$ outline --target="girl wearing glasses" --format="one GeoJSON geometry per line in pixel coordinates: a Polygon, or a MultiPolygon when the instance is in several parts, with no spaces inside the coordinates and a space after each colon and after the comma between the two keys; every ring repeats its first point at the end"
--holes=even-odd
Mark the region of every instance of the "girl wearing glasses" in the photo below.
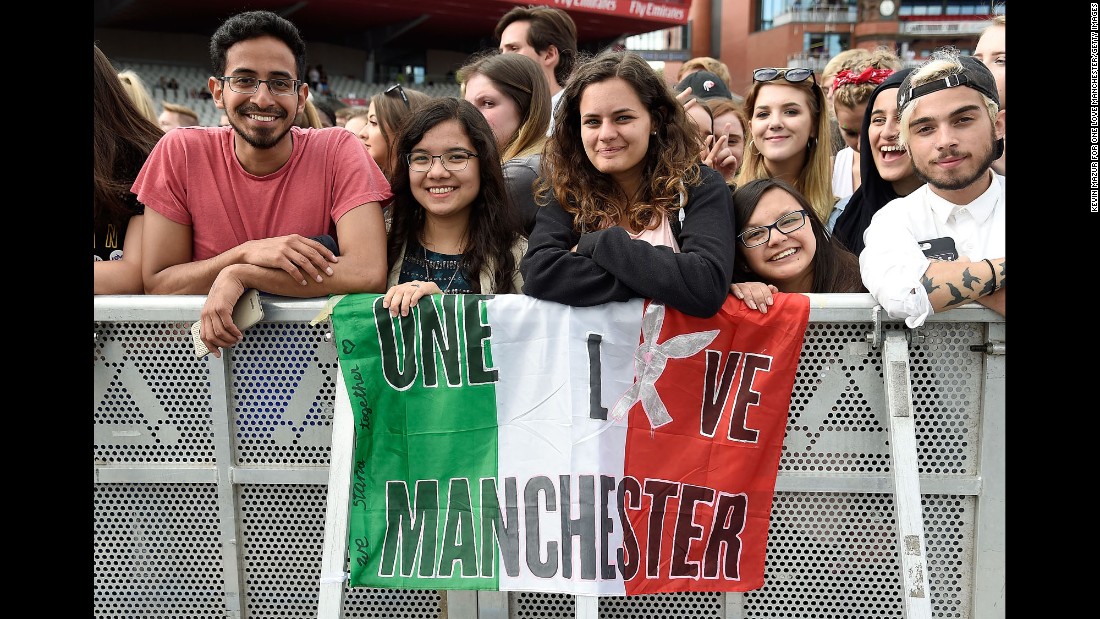
{"type": "Polygon", "coordinates": [[[778,178],[755,179],[737,189],[733,197],[734,214],[738,231],[737,244],[738,258],[730,291],[750,307],[766,314],[776,292],[793,293],[836,293],[865,292],[860,275],[858,258],[827,232],[822,222],[806,199],[792,185],[778,178]]]}
{"type": "Polygon", "coordinates": [[[745,148],[745,159],[736,183],[739,187],[755,179],[776,177],[788,182],[807,198],[819,219],[826,222],[836,201],[832,189],[832,156],[831,131],[825,94],[818,84],[812,70],[801,68],[763,68],[754,70],[753,83],[745,99],[744,107],[750,118],[748,141],[745,148]]]}
{"type": "Polygon", "coordinates": [[[494,49],[490,55],[480,57],[463,66],[457,73],[464,99],[475,105],[487,119],[493,131],[501,154],[503,174],[512,200],[519,210],[526,235],[533,229],[537,206],[534,200],[533,184],[541,172],[541,154],[551,120],[551,97],[547,81],[537,62],[522,54],[501,54],[494,49]]]}
{"type": "Polygon", "coordinates": [[[440,96],[411,113],[392,142],[397,154],[390,183],[394,196],[390,207],[392,219],[388,240],[389,288],[383,302],[392,315],[406,316],[424,295],[451,293],[507,294],[521,292],[523,282],[518,267],[527,245],[515,209],[508,198],[493,132],[482,114],[466,100],[440,96]]]}
{"type": "Polygon", "coordinates": [[[536,198],[541,205],[521,267],[527,295],[575,306],[588,306],[637,298],[650,298],[693,316],[708,317],[718,312],[727,298],[734,264],[734,234],[730,193],[720,173],[700,163],[697,132],[669,85],[637,53],[608,51],[578,65],[566,85],[555,115],[553,135],[544,152],[544,174],[536,185],[536,198]]]}

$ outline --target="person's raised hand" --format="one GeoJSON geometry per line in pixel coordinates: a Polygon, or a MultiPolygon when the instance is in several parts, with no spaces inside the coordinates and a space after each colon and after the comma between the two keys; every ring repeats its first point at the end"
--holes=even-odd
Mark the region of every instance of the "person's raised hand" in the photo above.
{"type": "Polygon", "coordinates": [[[292,234],[284,236],[249,241],[242,245],[244,252],[244,261],[250,264],[264,267],[281,269],[303,286],[308,284],[307,277],[319,283],[323,281],[323,275],[333,275],[331,264],[339,262],[339,258],[318,241],[296,234],[292,234]]]}
{"type": "Polygon", "coordinates": [[[744,301],[750,309],[759,310],[761,313],[766,314],[769,306],[774,304],[773,294],[779,293],[777,286],[760,282],[743,282],[731,284],[730,291],[735,297],[744,301]]]}
{"type": "Polygon", "coordinates": [[[725,130],[719,137],[709,136],[706,143],[706,148],[702,157],[703,163],[719,171],[727,182],[731,181],[736,177],[740,162],[728,146],[728,141],[730,126],[727,122],[725,130]]]}
{"type": "Polygon", "coordinates": [[[692,91],[692,87],[686,87],[684,90],[676,95],[676,99],[681,102],[685,109],[686,110],[697,104],[697,99],[691,96],[692,91]]]}

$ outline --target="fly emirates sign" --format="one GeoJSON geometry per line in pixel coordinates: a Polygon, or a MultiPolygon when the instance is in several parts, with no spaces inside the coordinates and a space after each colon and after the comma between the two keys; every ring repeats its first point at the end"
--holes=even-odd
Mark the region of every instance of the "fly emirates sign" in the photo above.
{"type": "Polygon", "coordinates": [[[691,0],[660,2],[653,2],[637,0],[537,0],[532,3],[548,5],[568,10],[616,15],[679,24],[687,24],[691,0]]]}

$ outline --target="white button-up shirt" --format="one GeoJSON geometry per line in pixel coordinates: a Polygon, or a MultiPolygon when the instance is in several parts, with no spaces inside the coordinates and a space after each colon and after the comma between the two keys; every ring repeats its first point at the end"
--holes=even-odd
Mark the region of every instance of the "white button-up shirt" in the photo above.
{"type": "Polygon", "coordinates": [[[1005,177],[989,171],[994,180],[985,192],[970,204],[957,205],[937,196],[926,183],[907,196],[892,200],[876,213],[864,234],[865,250],[858,256],[863,284],[892,319],[904,319],[908,328],[918,327],[934,312],[921,280],[930,263],[918,246],[918,242],[943,237],[951,237],[960,256],[965,256],[972,261],[1005,257],[1005,177]]]}

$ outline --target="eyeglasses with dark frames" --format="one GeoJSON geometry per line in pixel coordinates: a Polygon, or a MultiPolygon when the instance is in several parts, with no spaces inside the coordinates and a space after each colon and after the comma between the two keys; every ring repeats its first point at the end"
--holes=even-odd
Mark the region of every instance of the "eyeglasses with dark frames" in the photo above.
{"type": "Polygon", "coordinates": [[[783,215],[772,224],[747,229],[737,236],[746,248],[751,248],[767,243],[770,239],[772,228],[786,235],[795,232],[804,226],[807,220],[805,211],[801,209],[783,215]]]}
{"type": "Polygon", "coordinates": [[[407,153],[405,157],[411,172],[427,173],[434,164],[435,159],[439,159],[442,166],[448,171],[455,172],[465,170],[471,158],[476,158],[478,154],[463,150],[455,150],[439,155],[431,155],[425,152],[407,153]]]}
{"type": "Polygon", "coordinates": [[[753,80],[757,82],[767,82],[782,78],[790,83],[800,83],[812,77],[814,84],[817,84],[813,70],[808,68],[759,68],[754,70],[753,75],[753,80]]]}
{"type": "Polygon", "coordinates": [[[384,95],[392,95],[395,93],[400,96],[408,110],[411,110],[411,104],[401,84],[396,84],[384,91],[384,95]]]}
{"type": "Polygon", "coordinates": [[[294,95],[298,92],[298,88],[303,82],[299,80],[282,78],[261,79],[251,76],[223,76],[216,79],[228,84],[231,91],[241,94],[256,94],[261,84],[266,83],[271,93],[278,96],[289,96],[294,95]]]}

